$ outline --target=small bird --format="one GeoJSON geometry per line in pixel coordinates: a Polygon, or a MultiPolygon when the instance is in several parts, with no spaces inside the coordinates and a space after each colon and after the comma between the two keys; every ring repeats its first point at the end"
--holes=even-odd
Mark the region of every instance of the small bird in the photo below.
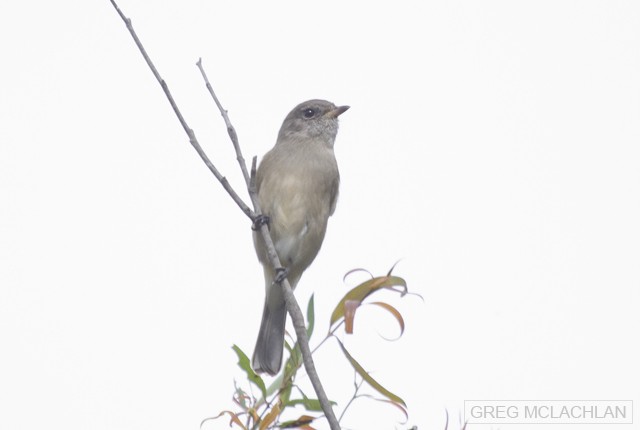
{"type": "MultiPolygon", "coordinates": [[[[287,115],[280,129],[275,146],[263,158],[257,171],[256,182],[259,202],[262,212],[269,220],[269,230],[282,265],[287,268],[287,277],[292,288],[296,287],[301,276],[318,254],[324,238],[329,217],[334,213],[337,201],[340,177],[333,148],[338,129],[338,117],[347,110],[350,106],[337,106],[325,100],[309,100],[298,105],[287,115]]],[[[262,237],[254,231],[254,244],[258,258],[264,269],[266,296],[260,329],[251,365],[256,372],[275,375],[281,367],[283,354],[286,311],[282,287],[274,281],[277,274],[271,266],[262,237]]]]}

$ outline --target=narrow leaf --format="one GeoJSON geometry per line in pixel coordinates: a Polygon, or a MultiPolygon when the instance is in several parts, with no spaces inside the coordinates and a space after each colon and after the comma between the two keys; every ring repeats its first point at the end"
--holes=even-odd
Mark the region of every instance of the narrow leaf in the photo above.
{"type": "Polygon", "coordinates": [[[289,400],[287,406],[303,405],[307,411],[316,411],[323,412],[322,407],[319,400],[315,399],[304,398],[302,399],[297,399],[289,400]]]}
{"type": "MultiPolygon", "coordinates": [[[[289,401],[285,405],[286,407],[301,404],[309,411],[318,411],[322,412],[322,408],[319,400],[307,397],[305,393],[297,386],[296,387],[302,397],[301,399],[294,399],[289,401]]],[[[331,405],[336,405],[336,402],[332,401],[329,401],[331,405]]]]}
{"type": "Polygon", "coordinates": [[[202,428],[202,426],[206,421],[213,420],[217,419],[226,414],[230,416],[230,426],[231,428],[232,424],[236,424],[241,428],[245,430],[248,430],[240,420],[236,414],[231,411],[227,410],[221,412],[218,416],[214,417],[205,418],[200,424],[200,428],[202,428]]]}
{"type": "Polygon", "coordinates": [[[345,331],[348,334],[353,334],[354,322],[356,311],[359,306],[360,306],[361,302],[357,300],[347,300],[344,304],[344,309],[345,331]]]}
{"type": "Polygon", "coordinates": [[[384,338],[390,340],[395,340],[399,339],[402,335],[405,327],[404,320],[400,312],[394,307],[387,303],[383,302],[372,302],[366,304],[375,305],[381,307],[386,310],[394,316],[400,326],[400,333],[398,337],[394,339],[390,339],[384,338]]]}
{"type": "Polygon", "coordinates": [[[386,403],[391,405],[395,407],[400,410],[403,414],[405,418],[404,425],[408,420],[408,413],[407,409],[398,403],[392,401],[387,399],[380,399],[366,394],[362,394],[361,396],[369,398],[376,401],[386,403]]]}
{"type": "Polygon", "coordinates": [[[233,397],[233,401],[240,406],[243,410],[247,410],[249,406],[247,402],[248,401],[250,401],[250,396],[246,393],[239,387],[238,387],[236,382],[234,379],[234,384],[235,392],[233,397]]]}
{"type": "Polygon", "coordinates": [[[314,417],[306,415],[301,415],[298,419],[281,423],[279,427],[282,429],[295,428],[305,428],[309,429],[312,428],[307,426],[316,419],[314,417]]]}
{"type": "Polygon", "coordinates": [[[369,271],[363,268],[357,268],[349,271],[344,275],[343,280],[344,281],[345,281],[347,277],[354,273],[359,272],[363,272],[367,273],[371,278],[375,277],[369,271]]]}
{"type": "Polygon", "coordinates": [[[358,374],[373,388],[381,394],[386,397],[393,402],[398,403],[406,407],[406,403],[398,396],[391,392],[385,388],[369,375],[369,374],[350,354],[346,349],[340,340],[336,339],[344,354],[358,374]]]}
{"type": "Polygon", "coordinates": [[[281,412],[279,403],[276,403],[271,409],[264,417],[260,423],[259,428],[259,430],[263,430],[265,429],[276,420],[280,413],[281,412]]]}
{"type": "Polygon", "coordinates": [[[246,355],[237,345],[233,345],[232,349],[236,352],[239,360],[238,365],[246,374],[249,381],[254,384],[259,388],[261,392],[263,397],[266,398],[266,390],[265,383],[259,375],[255,373],[251,366],[249,358],[246,355]]]}
{"type": "Polygon", "coordinates": [[[396,266],[400,261],[401,260],[399,260],[395,262],[389,271],[388,270],[387,276],[391,276],[392,273],[396,266]]]}
{"type": "Polygon", "coordinates": [[[309,301],[307,309],[307,335],[310,340],[314,329],[315,322],[314,307],[314,294],[312,294],[309,301]]]}

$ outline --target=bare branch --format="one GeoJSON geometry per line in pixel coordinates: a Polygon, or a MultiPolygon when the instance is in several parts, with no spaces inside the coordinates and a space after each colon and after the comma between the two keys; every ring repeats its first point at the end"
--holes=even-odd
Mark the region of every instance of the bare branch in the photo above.
{"type": "Polygon", "coordinates": [[[131,19],[127,18],[116,4],[114,0],[110,0],[112,4],[125,24],[150,69],[161,86],[172,108],[189,139],[190,144],[192,145],[205,164],[240,208],[252,221],[256,217],[253,212],[244,202],[230,185],[227,180],[217,169],[209,159],[203,150],[198,141],[193,130],[189,127],[179,109],[166,83],[155,67],[133,28],[131,19]]]}
{"type": "MultiPolygon", "coordinates": [[[[251,176],[248,174],[244,159],[241,153],[235,129],[231,124],[226,112],[215,95],[206,77],[200,60],[197,64],[202,73],[208,88],[225,121],[229,135],[236,150],[237,158],[244,176],[254,208],[254,212],[246,205],[216,168],[206,155],[199,144],[192,129],[190,129],[175,102],[166,83],[161,77],[148,55],[132,27],[131,20],[124,15],[117,5],[114,0],[110,0],[112,4],[127,27],[142,55],[161,86],[175,113],[188,136],[191,144],[210,170],[245,214],[254,222],[261,213],[255,183],[255,174],[256,158],[253,158],[251,176]]],[[[332,430],[340,430],[340,426],[318,376],[314,365],[304,322],[304,317],[287,279],[281,282],[287,310],[292,319],[303,358],[305,368],[320,402],[324,413],[332,430]]],[[[274,268],[282,268],[267,226],[263,223],[259,229],[267,248],[267,252],[270,262],[274,268]]]]}
{"type": "Polygon", "coordinates": [[[244,177],[247,188],[250,184],[250,180],[245,161],[243,157],[235,129],[229,119],[227,111],[223,108],[210,83],[202,65],[202,60],[200,57],[196,64],[200,70],[205,82],[205,85],[217,106],[225,122],[229,136],[233,144],[236,153],[237,159],[244,177]]]}
{"type": "Polygon", "coordinates": [[[363,380],[362,378],[358,384],[357,378],[357,374],[354,370],[354,392],[351,398],[346,405],[343,410],[339,418],[339,421],[342,421],[343,418],[348,409],[355,399],[356,400],[358,397],[358,393],[364,382],[364,378],[363,380]]]}

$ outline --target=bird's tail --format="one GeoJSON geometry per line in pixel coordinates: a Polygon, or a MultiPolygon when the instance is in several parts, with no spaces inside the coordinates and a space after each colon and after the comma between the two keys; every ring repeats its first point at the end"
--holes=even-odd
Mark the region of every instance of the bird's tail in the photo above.
{"type": "Polygon", "coordinates": [[[280,369],[282,363],[284,343],[286,316],[286,309],[284,299],[279,285],[272,285],[268,292],[264,307],[261,324],[255,349],[252,361],[252,367],[257,373],[264,372],[274,376],[280,369]]]}

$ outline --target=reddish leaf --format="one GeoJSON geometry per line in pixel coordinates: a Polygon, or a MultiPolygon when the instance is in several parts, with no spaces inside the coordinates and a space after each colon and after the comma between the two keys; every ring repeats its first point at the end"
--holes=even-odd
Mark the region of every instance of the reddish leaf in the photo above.
{"type": "Polygon", "coordinates": [[[264,417],[260,423],[259,428],[259,430],[263,430],[265,429],[276,420],[280,413],[281,412],[279,403],[276,403],[271,409],[264,417]]]}
{"type": "Polygon", "coordinates": [[[383,276],[371,279],[364,282],[350,290],[342,299],[338,304],[331,315],[330,326],[332,326],[341,318],[345,317],[345,303],[348,301],[356,301],[360,303],[367,297],[374,292],[380,289],[389,289],[398,292],[402,295],[406,294],[407,290],[406,281],[402,278],[395,276],[383,276]]]}
{"type": "Polygon", "coordinates": [[[399,336],[395,339],[386,339],[389,340],[395,340],[399,339],[402,335],[405,327],[404,320],[400,312],[395,308],[389,304],[384,302],[372,302],[366,304],[375,305],[381,307],[386,310],[394,316],[400,326],[400,332],[399,336]]]}
{"type": "Polygon", "coordinates": [[[310,416],[306,415],[302,415],[297,419],[293,421],[288,421],[283,423],[279,426],[281,429],[298,428],[305,430],[312,430],[314,429],[308,425],[315,420],[315,417],[310,416]]]}
{"type": "Polygon", "coordinates": [[[360,306],[361,302],[356,300],[347,300],[344,304],[345,333],[349,334],[353,334],[353,328],[354,320],[357,308],[360,306]]]}
{"type": "Polygon", "coordinates": [[[230,426],[232,426],[232,424],[236,424],[241,428],[245,430],[247,430],[247,429],[234,412],[227,410],[221,412],[218,416],[214,417],[210,417],[205,419],[201,422],[200,427],[207,421],[210,420],[214,420],[226,414],[230,416],[230,426]]]}

